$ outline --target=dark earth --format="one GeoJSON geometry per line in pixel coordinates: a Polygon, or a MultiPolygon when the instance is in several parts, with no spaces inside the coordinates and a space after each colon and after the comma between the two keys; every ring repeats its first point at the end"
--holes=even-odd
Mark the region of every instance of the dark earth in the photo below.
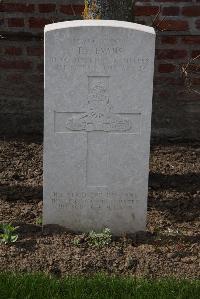
{"type": "Polygon", "coordinates": [[[19,236],[17,242],[10,245],[0,244],[0,270],[31,272],[41,271],[59,276],[74,274],[81,274],[88,275],[98,272],[113,274],[130,275],[148,277],[153,277],[173,276],[183,278],[198,278],[200,273],[200,218],[200,143],[181,143],[155,144],[151,146],[150,171],[148,205],[147,231],[134,234],[130,236],[113,237],[112,243],[102,248],[97,248],[88,244],[86,235],[80,235],[81,244],[75,245],[73,241],[77,235],[57,226],[47,226],[42,229],[41,223],[42,211],[42,141],[34,138],[19,139],[1,140],[0,145],[0,152],[1,174],[0,179],[1,189],[0,202],[1,206],[0,213],[0,223],[10,223],[19,227],[17,231],[19,236]]]}

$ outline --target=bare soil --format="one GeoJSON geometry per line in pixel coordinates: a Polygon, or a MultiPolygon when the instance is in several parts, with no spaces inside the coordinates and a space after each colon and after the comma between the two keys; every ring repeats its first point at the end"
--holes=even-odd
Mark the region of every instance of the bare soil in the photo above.
{"type": "Polygon", "coordinates": [[[77,235],[57,226],[48,226],[43,229],[38,223],[42,216],[42,142],[35,140],[26,139],[22,140],[4,140],[0,142],[0,161],[1,165],[0,170],[1,174],[0,179],[1,188],[0,203],[0,223],[6,223],[11,222],[15,225],[19,226],[18,230],[19,238],[17,242],[11,245],[0,244],[0,270],[32,272],[41,271],[59,276],[73,274],[90,274],[98,272],[105,272],[110,274],[133,275],[147,277],[154,277],[173,276],[183,278],[198,278],[200,273],[200,218],[200,143],[166,144],[152,145],[151,149],[147,231],[129,236],[125,235],[114,239],[111,244],[100,249],[90,246],[85,235],[80,235],[81,242],[79,246],[74,245],[73,240],[77,235]]]}

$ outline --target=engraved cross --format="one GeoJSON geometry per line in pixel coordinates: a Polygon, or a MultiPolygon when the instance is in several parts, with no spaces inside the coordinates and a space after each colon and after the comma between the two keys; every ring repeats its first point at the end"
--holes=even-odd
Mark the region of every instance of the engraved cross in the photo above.
{"type": "Polygon", "coordinates": [[[88,76],[88,107],[87,112],[81,113],[77,113],[79,116],[74,116],[65,122],[65,128],[71,131],[85,131],[87,134],[87,150],[86,173],[86,183],[88,187],[107,187],[108,175],[108,162],[109,158],[108,153],[108,139],[110,134],[115,133],[121,134],[126,133],[138,134],[140,130],[140,123],[141,113],[117,113],[119,114],[112,113],[112,109],[109,98],[109,76],[88,76]]]}

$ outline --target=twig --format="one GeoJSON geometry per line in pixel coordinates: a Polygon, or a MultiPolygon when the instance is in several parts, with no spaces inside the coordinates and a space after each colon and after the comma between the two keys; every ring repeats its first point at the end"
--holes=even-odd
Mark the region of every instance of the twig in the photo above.
{"type": "Polygon", "coordinates": [[[74,9],[73,4],[70,5],[72,10],[73,16],[77,17],[75,16],[77,16],[74,9]]]}

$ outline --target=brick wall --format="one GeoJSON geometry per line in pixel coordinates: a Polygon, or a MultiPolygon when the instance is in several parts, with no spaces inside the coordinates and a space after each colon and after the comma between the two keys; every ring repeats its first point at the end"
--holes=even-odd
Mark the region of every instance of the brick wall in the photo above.
{"type": "Polygon", "coordinates": [[[189,89],[184,85],[184,81],[182,77],[182,65],[187,63],[190,60],[200,54],[200,0],[187,0],[183,1],[179,0],[145,0],[141,1],[137,1],[137,5],[135,13],[137,22],[149,25],[154,21],[155,26],[159,28],[157,36],[155,72],[154,89],[153,114],[152,125],[153,123],[153,136],[184,139],[200,139],[200,67],[195,67],[194,63],[200,66],[200,59],[195,59],[187,70],[191,85],[189,89]]]}
{"type": "MultiPolygon", "coordinates": [[[[1,124],[0,129],[1,135],[14,134],[42,134],[43,124],[43,26],[49,23],[74,19],[79,19],[83,8],[83,0],[32,0],[28,1],[17,0],[0,2],[0,114],[1,124]]],[[[153,136],[163,138],[200,139],[200,94],[197,93],[200,89],[200,67],[195,67],[195,63],[200,65],[200,59],[194,60],[188,70],[190,75],[191,68],[193,72],[190,82],[192,91],[188,91],[181,76],[181,70],[182,64],[186,64],[188,60],[200,54],[200,0],[145,0],[136,2],[135,14],[137,22],[148,25],[154,24],[159,29],[157,38],[155,72],[152,129],[153,136]]]]}

